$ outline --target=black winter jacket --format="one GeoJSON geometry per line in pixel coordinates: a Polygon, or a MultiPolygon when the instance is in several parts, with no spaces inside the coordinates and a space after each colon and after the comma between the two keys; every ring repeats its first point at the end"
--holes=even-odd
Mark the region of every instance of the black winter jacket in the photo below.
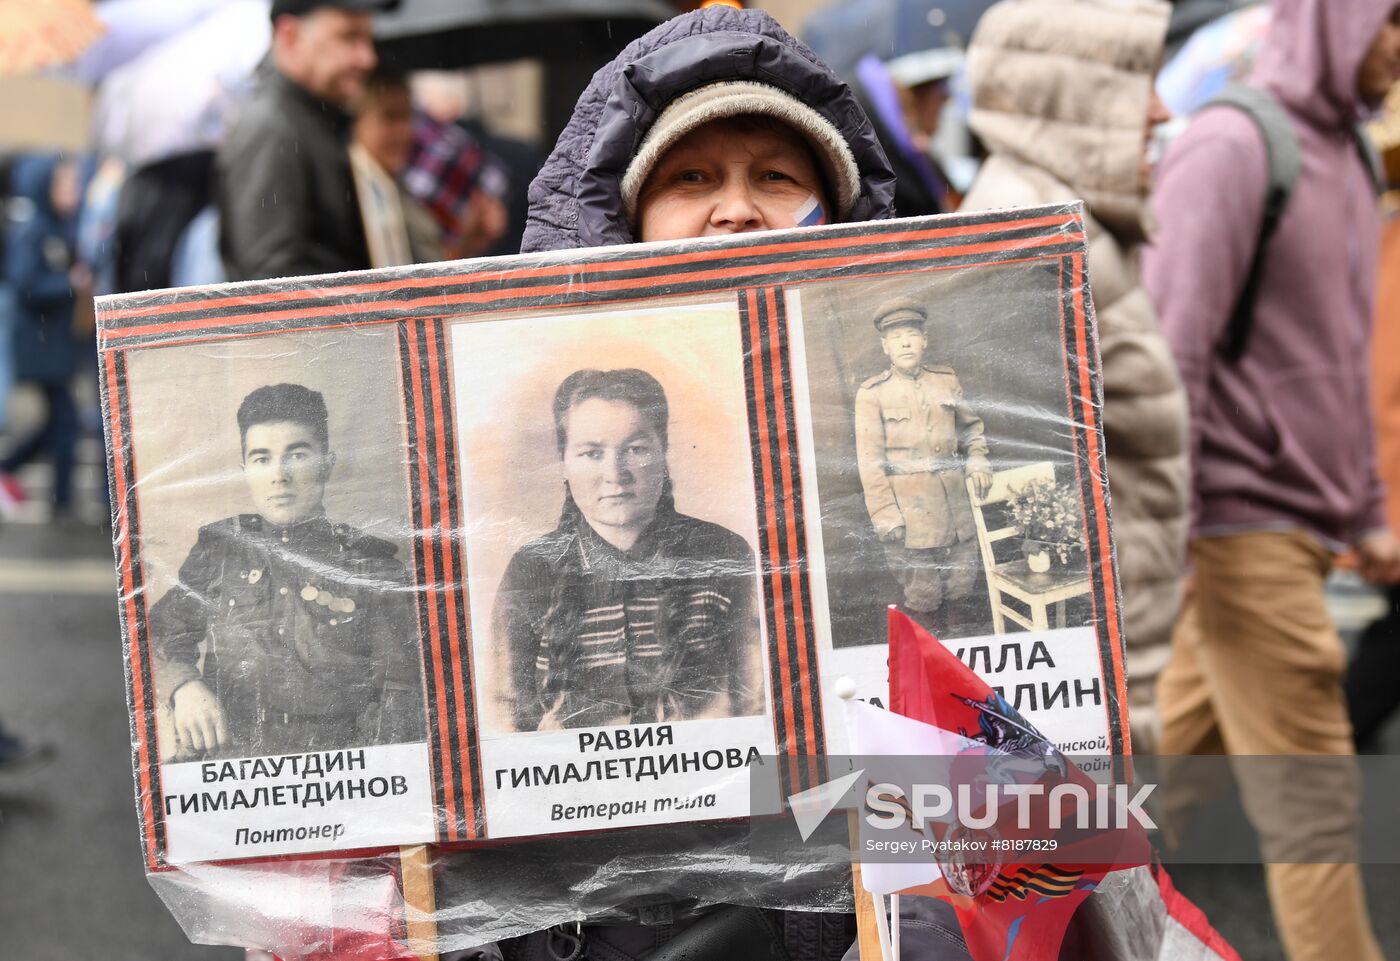
{"type": "Polygon", "coordinates": [[[348,154],[351,119],[342,109],[317,98],[265,63],[257,90],[243,108],[218,158],[221,253],[229,281],[265,279],[366,269],[371,266],[348,154]]]}

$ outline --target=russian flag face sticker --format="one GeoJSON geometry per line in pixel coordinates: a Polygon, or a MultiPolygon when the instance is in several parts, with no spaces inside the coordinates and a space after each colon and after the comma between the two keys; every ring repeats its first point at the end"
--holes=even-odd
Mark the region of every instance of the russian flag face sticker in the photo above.
{"type": "Polygon", "coordinates": [[[807,199],[796,211],[794,215],[797,227],[807,227],[819,225],[826,223],[825,215],[820,202],[815,195],[810,195],[807,199]]]}

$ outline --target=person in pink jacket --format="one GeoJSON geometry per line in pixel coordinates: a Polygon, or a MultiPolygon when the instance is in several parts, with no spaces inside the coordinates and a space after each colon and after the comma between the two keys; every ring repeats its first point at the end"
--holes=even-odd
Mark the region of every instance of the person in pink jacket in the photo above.
{"type": "MultiPolygon", "coordinates": [[[[1274,0],[1274,22],[1249,81],[1281,104],[1300,144],[1301,173],[1265,255],[1248,340],[1238,358],[1221,350],[1257,244],[1268,178],[1266,142],[1250,116],[1232,107],[1214,106],[1201,112],[1165,157],[1154,198],[1161,229],[1146,260],[1146,281],[1185,382],[1191,409],[1193,587],[1174,632],[1172,658],[1159,683],[1163,754],[1346,755],[1354,751],[1342,685],[1343,647],[1324,605],[1324,582],[1335,553],[1354,546],[1364,574],[1380,584],[1400,580],[1400,545],[1386,529],[1370,414],[1368,352],[1380,226],[1373,180],[1352,129],[1400,77],[1400,6],[1393,0],[1274,0]]],[[[1267,876],[1275,920],[1290,959],[1380,959],[1356,863],[1270,863],[1267,876]]],[[[1353,846],[1358,814],[1355,784],[1344,776],[1335,786],[1288,779],[1267,793],[1241,775],[1245,804],[1273,861],[1299,860],[1297,843],[1322,839],[1353,846]],[[1326,812],[1300,795],[1326,796],[1326,812]]]]}

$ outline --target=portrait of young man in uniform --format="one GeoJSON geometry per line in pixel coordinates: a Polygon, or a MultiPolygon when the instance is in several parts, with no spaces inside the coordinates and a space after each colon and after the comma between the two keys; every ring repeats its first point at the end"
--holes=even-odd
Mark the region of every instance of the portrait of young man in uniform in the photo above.
{"type": "Polygon", "coordinates": [[[173,723],[178,759],[269,754],[417,741],[423,739],[422,670],[412,592],[394,544],[327,518],[322,501],[337,460],[329,441],[327,408],[322,394],[301,385],[284,383],[256,388],[243,399],[236,414],[241,442],[241,470],[255,510],[203,526],[171,589],[151,609],[149,617],[156,690],[173,723]]]}
{"type": "Polygon", "coordinates": [[[983,421],[968,404],[954,369],[926,362],[928,315],[922,304],[904,297],[884,301],[874,312],[873,322],[890,367],[862,383],[855,398],[855,435],[858,470],[870,520],[885,552],[889,569],[902,588],[902,607],[940,637],[960,636],[980,629],[988,614],[988,600],[981,586],[982,570],[966,480],[970,478],[980,497],[990,488],[992,475],[983,421]]]}

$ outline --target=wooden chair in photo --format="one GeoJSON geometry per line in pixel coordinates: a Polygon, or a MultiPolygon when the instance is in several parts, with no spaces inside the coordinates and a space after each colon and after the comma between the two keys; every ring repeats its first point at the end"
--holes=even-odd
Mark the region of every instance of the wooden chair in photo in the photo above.
{"type": "Polygon", "coordinates": [[[1056,627],[1065,627],[1065,601],[1091,592],[1091,585],[1087,570],[1034,572],[1019,551],[1012,557],[998,561],[994,547],[998,542],[1022,535],[1018,528],[1006,522],[994,529],[989,529],[984,508],[994,505],[1005,505],[1013,492],[1034,481],[1054,481],[1054,466],[1049,462],[1041,462],[993,473],[992,483],[985,497],[978,498],[970,478],[967,483],[981,556],[986,577],[995,634],[1005,634],[1007,619],[1027,630],[1049,630],[1049,607],[1055,606],[1056,627]],[[1019,608],[1008,603],[1008,597],[1024,607],[1019,608]]]}

